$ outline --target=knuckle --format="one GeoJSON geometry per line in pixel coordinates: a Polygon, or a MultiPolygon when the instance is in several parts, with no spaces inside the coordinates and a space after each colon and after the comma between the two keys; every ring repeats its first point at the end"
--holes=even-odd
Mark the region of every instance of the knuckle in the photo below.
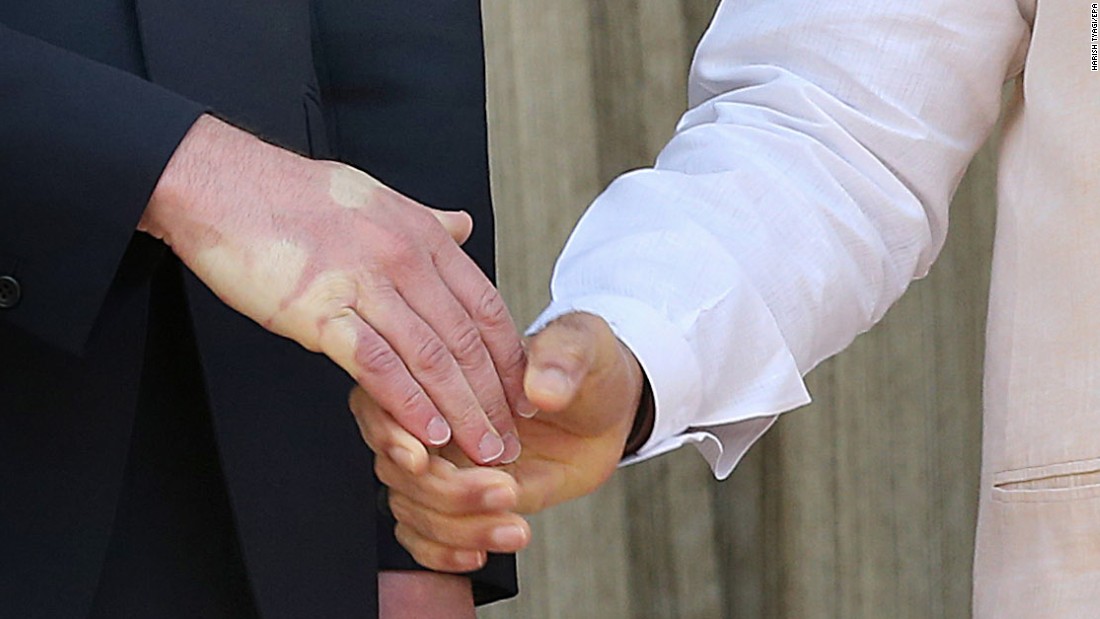
{"type": "Polygon", "coordinates": [[[413,509],[408,500],[401,494],[392,490],[392,487],[388,499],[390,510],[394,517],[398,522],[419,532],[423,529],[419,520],[417,510],[413,509]]]}
{"type": "Polygon", "coordinates": [[[357,414],[354,415],[358,427],[360,436],[364,443],[370,447],[373,451],[377,451],[378,448],[377,443],[373,434],[371,424],[357,414]]]}
{"type": "Polygon", "coordinates": [[[517,345],[509,348],[505,353],[500,362],[502,374],[514,372],[522,372],[527,363],[527,354],[522,346],[517,345]]]}
{"type": "Polygon", "coordinates": [[[350,308],[343,308],[330,314],[317,317],[314,324],[315,340],[309,348],[317,347],[319,351],[331,355],[354,350],[357,343],[354,325],[354,310],[350,308]]]}
{"type": "Polygon", "coordinates": [[[462,552],[451,548],[444,547],[444,548],[433,549],[430,553],[434,562],[438,565],[441,571],[453,573],[462,573],[471,571],[477,569],[480,565],[472,565],[462,560],[462,552]]]}
{"type": "Polygon", "coordinates": [[[506,326],[510,321],[510,315],[507,306],[498,291],[490,285],[487,285],[482,292],[474,310],[474,317],[477,321],[495,328],[506,326]]]}
{"type": "Polygon", "coordinates": [[[456,551],[452,551],[450,554],[451,558],[450,560],[455,566],[452,571],[459,572],[467,572],[479,569],[485,565],[486,561],[486,556],[483,552],[477,556],[472,564],[464,561],[460,558],[461,555],[456,551]]]}
{"type": "Polygon", "coordinates": [[[573,312],[563,316],[554,322],[555,325],[565,329],[576,337],[593,337],[596,333],[596,326],[601,319],[592,314],[584,312],[573,312]]]}
{"type": "Polygon", "coordinates": [[[417,368],[425,372],[433,374],[440,374],[448,369],[451,356],[449,351],[442,341],[435,337],[430,337],[424,339],[417,348],[414,355],[414,362],[417,368]]]}
{"type": "Polygon", "coordinates": [[[455,503],[459,505],[462,510],[468,512],[473,512],[481,509],[482,505],[482,490],[478,487],[467,487],[455,491],[455,503]]]}
{"type": "Polygon", "coordinates": [[[484,406],[485,414],[488,418],[491,425],[498,430],[499,434],[503,435],[515,427],[514,422],[511,417],[511,409],[503,392],[494,394],[484,406]]]}
{"type": "Polygon", "coordinates": [[[473,365],[473,363],[481,358],[480,352],[485,348],[480,334],[475,325],[469,322],[464,322],[455,329],[454,346],[455,355],[459,362],[468,365],[473,365]]]}
{"type": "Polygon", "coordinates": [[[447,561],[443,560],[439,552],[432,548],[428,548],[411,541],[407,548],[413,556],[417,563],[429,568],[441,571],[453,571],[447,561]]]}
{"type": "Polygon", "coordinates": [[[410,391],[401,397],[400,408],[398,413],[417,410],[424,406],[427,401],[427,397],[425,393],[415,386],[409,390],[410,391]]]}
{"type": "Polygon", "coordinates": [[[376,242],[379,263],[386,267],[393,269],[402,269],[415,262],[418,254],[419,243],[412,236],[399,232],[389,231],[376,242]]]}
{"type": "Polygon", "coordinates": [[[484,416],[484,414],[476,402],[471,402],[454,409],[448,414],[447,418],[457,433],[464,429],[480,427],[478,420],[484,416]]]}
{"type": "Polygon", "coordinates": [[[356,350],[356,361],[362,370],[372,375],[385,375],[390,374],[397,370],[402,364],[400,359],[394,351],[381,341],[375,342],[361,342],[356,350]]]}
{"type": "Polygon", "coordinates": [[[507,397],[503,390],[499,387],[494,386],[487,394],[487,397],[484,393],[482,399],[482,404],[485,416],[487,416],[490,424],[496,428],[503,437],[505,431],[509,431],[514,427],[514,423],[511,418],[511,409],[508,403],[507,397]]]}
{"type": "Polygon", "coordinates": [[[397,480],[394,475],[393,465],[388,464],[383,458],[375,458],[374,465],[374,472],[379,481],[392,489],[397,480]]]}
{"type": "Polygon", "coordinates": [[[393,509],[391,500],[391,508],[397,520],[408,527],[416,533],[419,537],[439,543],[445,543],[443,538],[440,537],[441,530],[446,532],[446,527],[440,527],[434,521],[434,519],[422,513],[416,509],[408,507],[403,507],[400,515],[393,509]]]}
{"type": "Polygon", "coordinates": [[[413,228],[417,230],[423,231],[424,236],[431,240],[433,244],[437,241],[442,240],[449,239],[445,229],[438,219],[431,211],[417,203],[410,201],[405,211],[413,228]]]}
{"type": "Polygon", "coordinates": [[[476,531],[477,546],[484,548],[493,548],[498,545],[493,539],[491,531],[489,527],[485,526],[476,531]]]}
{"type": "Polygon", "coordinates": [[[435,506],[441,513],[453,514],[458,513],[462,510],[456,508],[458,507],[457,503],[461,494],[457,492],[453,488],[446,486],[436,485],[427,490],[428,491],[435,506]]]}
{"type": "Polygon", "coordinates": [[[434,485],[429,492],[438,499],[437,507],[441,512],[453,515],[472,512],[472,507],[476,507],[479,501],[479,496],[475,489],[461,487],[453,483],[434,485]]]}
{"type": "Polygon", "coordinates": [[[560,342],[555,351],[555,357],[558,363],[563,366],[567,370],[576,370],[582,368],[586,363],[586,347],[582,344],[574,340],[567,340],[569,341],[560,342]]]}
{"type": "Polygon", "coordinates": [[[354,414],[356,418],[366,422],[377,418],[381,410],[377,403],[365,392],[360,387],[356,387],[349,396],[348,401],[349,410],[354,414]]]}
{"type": "Polygon", "coordinates": [[[418,563],[427,567],[435,569],[441,569],[445,567],[445,563],[434,549],[422,540],[414,533],[410,531],[408,526],[402,522],[398,522],[394,531],[395,536],[399,543],[411,553],[418,563]]]}

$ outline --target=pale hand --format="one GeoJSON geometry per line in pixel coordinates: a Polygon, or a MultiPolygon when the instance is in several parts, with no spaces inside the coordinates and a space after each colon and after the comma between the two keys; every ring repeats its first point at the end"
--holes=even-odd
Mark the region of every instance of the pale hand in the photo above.
{"type": "Polygon", "coordinates": [[[400,195],[359,170],[333,162],[313,161],[269,144],[206,115],[195,124],[171,158],[138,228],[164,240],[188,267],[226,303],[266,328],[334,360],[391,412],[400,424],[425,444],[440,446],[453,439],[470,458],[480,463],[512,460],[520,452],[511,412],[531,411],[521,389],[525,356],[516,329],[498,292],[458,246],[469,235],[472,223],[467,214],[432,210],[400,195]]]}
{"type": "Polygon", "coordinates": [[[352,393],[351,406],[366,440],[376,454],[376,473],[389,488],[390,506],[398,522],[396,537],[422,565],[441,571],[462,572],[479,568],[486,560],[486,552],[516,552],[530,541],[530,528],[521,516],[591,493],[611,477],[619,462],[638,407],[643,381],[639,365],[631,353],[614,336],[602,319],[588,314],[570,314],[555,321],[531,340],[525,385],[528,398],[541,411],[533,418],[515,420],[524,446],[520,458],[510,465],[492,468],[474,466],[453,448],[431,454],[396,423],[386,410],[359,389],[352,393]]]}

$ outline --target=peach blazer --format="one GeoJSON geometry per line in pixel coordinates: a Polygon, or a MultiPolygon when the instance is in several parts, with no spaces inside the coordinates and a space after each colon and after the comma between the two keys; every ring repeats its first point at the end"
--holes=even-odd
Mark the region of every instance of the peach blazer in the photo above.
{"type": "Polygon", "coordinates": [[[1096,66],[1095,4],[1073,0],[1040,0],[1036,3],[1032,41],[1020,86],[1007,113],[998,187],[999,201],[986,356],[985,417],[980,513],[975,563],[975,616],[981,619],[1100,618],[1100,73],[1096,66]]]}

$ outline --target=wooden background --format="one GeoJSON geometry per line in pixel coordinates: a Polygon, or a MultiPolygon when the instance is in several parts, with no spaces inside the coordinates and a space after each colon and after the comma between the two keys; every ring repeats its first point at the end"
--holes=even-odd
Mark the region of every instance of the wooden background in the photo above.
{"type": "MultiPolygon", "coordinates": [[[[993,156],[987,148],[974,163],[956,201],[949,244],[930,278],[917,284],[878,328],[808,379],[815,404],[784,417],[727,482],[717,483],[692,447],[623,471],[597,495],[534,518],[535,542],[521,557],[522,596],[481,611],[485,619],[752,618],[916,618],[967,617],[980,440],[980,368],[993,216],[993,156]]],[[[571,227],[589,201],[619,172],[650,164],[686,106],[685,83],[692,51],[713,12],[717,0],[483,0],[489,73],[491,141],[503,290],[519,322],[530,321],[545,304],[551,266],[571,227]]]]}

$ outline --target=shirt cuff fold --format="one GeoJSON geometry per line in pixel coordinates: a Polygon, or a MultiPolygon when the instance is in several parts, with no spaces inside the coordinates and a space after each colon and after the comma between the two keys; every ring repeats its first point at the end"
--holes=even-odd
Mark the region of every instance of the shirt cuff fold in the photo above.
{"type": "Polygon", "coordinates": [[[687,444],[693,444],[708,463],[719,480],[728,477],[749,448],[772,426],[779,414],[809,403],[810,398],[789,354],[785,359],[766,364],[772,370],[753,377],[732,376],[727,378],[736,384],[747,383],[749,396],[734,406],[724,407],[719,411],[702,411],[704,383],[700,364],[688,339],[667,317],[639,300],[615,295],[590,295],[551,303],[527,330],[529,335],[536,333],[561,316],[578,311],[598,315],[606,321],[618,339],[633,352],[650,382],[655,399],[655,424],[650,437],[637,453],[624,459],[622,465],[637,463],[667,453],[687,444]]]}

